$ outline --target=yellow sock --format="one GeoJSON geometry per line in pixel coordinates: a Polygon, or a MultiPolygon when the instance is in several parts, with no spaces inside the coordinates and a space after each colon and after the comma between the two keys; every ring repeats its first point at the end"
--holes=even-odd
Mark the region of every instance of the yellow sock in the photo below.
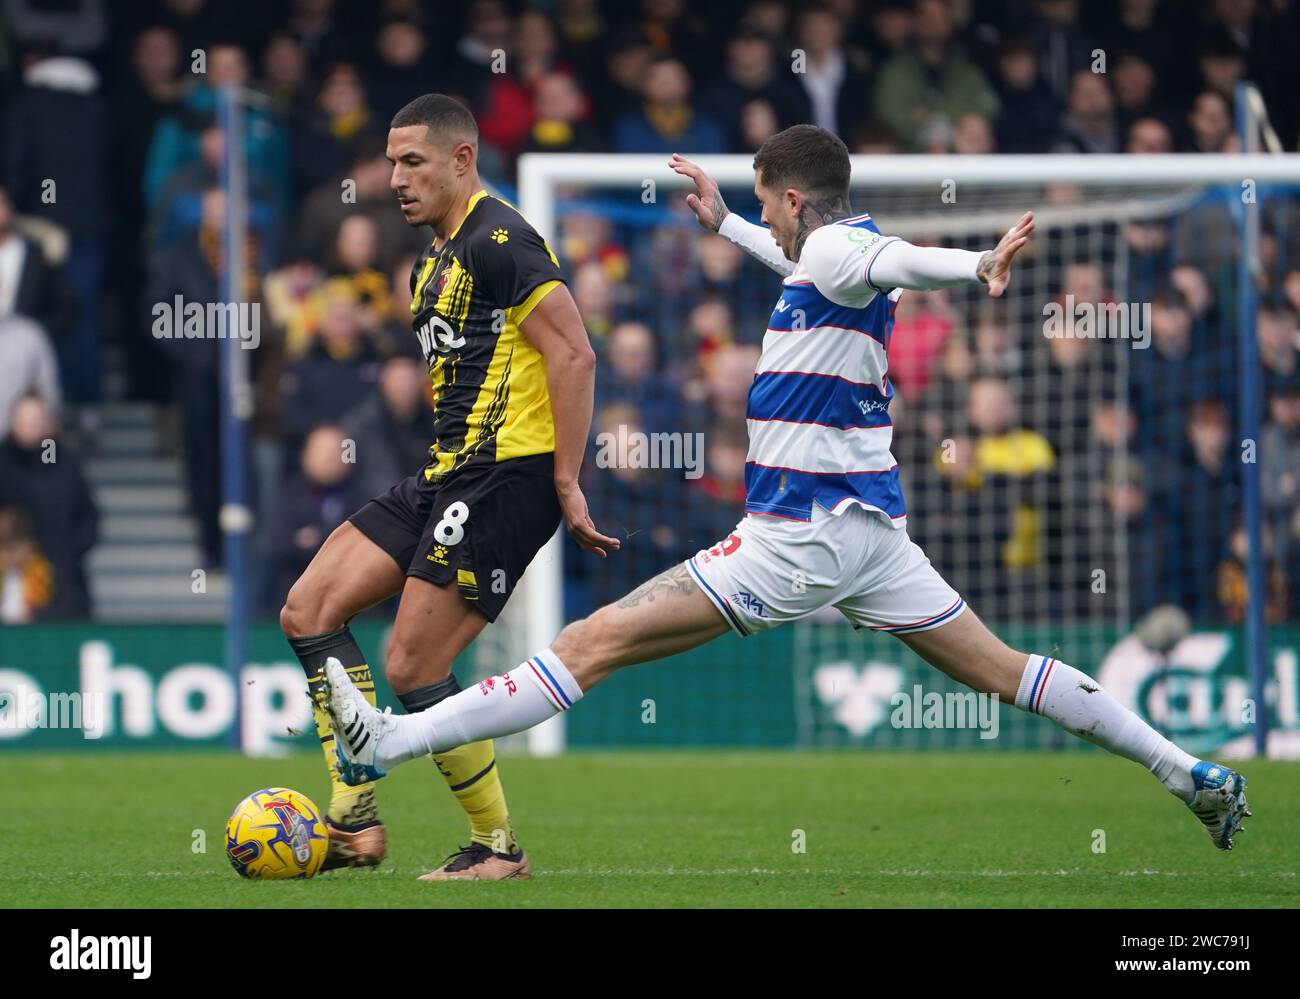
{"type": "MultiPolygon", "coordinates": [[[[339,775],[332,724],[328,713],[317,704],[316,694],[323,680],[311,680],[308,685],[312,696],[313,714],[317,732],[320,739],[330,777],[330,799],[327,815],[333,822],[346,827],[355,827],[378,820],[373,783],[351,786],[343,782],[339,775]]],[[[376,705],[375,685],[368,664],[346,668],[357,687],[372,706],[376,705]]]]}
{"type": "Polygon", "coordinates": [[[484,740],[457,747],[449,752],[432,755],[433,761],[446,780],[452,792],[469,818],[472,842],[482,844],[499,853],[513,853],[517,848],[492,741],[484,740]]]}

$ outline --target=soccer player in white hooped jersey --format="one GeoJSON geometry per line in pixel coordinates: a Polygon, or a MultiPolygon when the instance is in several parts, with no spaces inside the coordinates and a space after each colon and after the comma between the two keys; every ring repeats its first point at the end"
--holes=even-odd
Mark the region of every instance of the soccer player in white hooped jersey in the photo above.
{"type": "Polygon", "coordinates": [[[904,289],[926,290],[978,280],[997,298],[1008,284],[1014,257],[1034,232],[1033,214],[1025,213],[989,252],[923,247],[880,234],[868,215],[849,209],[850,163],[846,146],[835,134],[800,124],[769,138],[754,157],[755,189],[767,229],[729,213],[716,185],[698,166],[676,155],[668,165],[697,185],[686,201],[701,225],[740,246],[784,277],[749,397],[746,515],[729,537],[647,582],[622,599],[563,629],[551,645],[509,671],[415,714],[396,716],[371,707],[336,661],[326,661],[324,695],[334,719],[343,778],[358,783],[377,779],[399,763],[463,744],[522,731],[568,709],[613,670],[692,649],[731,630],[743,636],[834,606],[856,627],[891,632],[937,669],[966,685],[1052,719],[1067,731],[1147,767],[1167,789],[1190,807],[1220,849],[1230,849],[1247,810],[1244,777],[1226,766],[1196,759],[1168,740],[1104,691],[1091,677],[1054,657],[1012,650],[989,631],[908,537],[896,463],[892,457],[886,350],[896,302],[904,289]]]}

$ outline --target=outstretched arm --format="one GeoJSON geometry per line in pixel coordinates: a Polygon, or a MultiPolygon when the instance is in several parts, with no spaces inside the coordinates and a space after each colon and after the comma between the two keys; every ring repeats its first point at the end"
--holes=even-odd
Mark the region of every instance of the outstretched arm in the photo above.
{"type": "Polygon", "coordinates": [[[918,247],[897,238],[887,240],[877,250],[864,271],[865,282],[877,290],[896,288],[926,290],[977,280],[988,285],[990,297],[1000,297],[1009,281],[1012,260],[1018,251],[1026,245],[1034,230],[1033,212],[1026,212],[1004,235],[995,249],[981,253],[949,248],[918,247]]]}
{"type": "Polygon", "coordinates": [[[1013,257],[1026,245],[1034,230],[1033,214],[1029,211],[1009,229],[994,249],[982,253],[950,248],[916,246],[900,238],[868,233],[861,229],[830,225],[815,231],[806,241],[801,261],[821,293],[842,304],[859,304],[889,289],[930,290],[976,280],[986,284],[991,297],[1000,297],[1008,284],[1013,257]]]}
{"type": "Polygon", "coordinates": [[[729,211],[716,184],[699,166],[674,153],[668,164],[674,171],[688,177],[695,182],[697,191],[687,195],[686,201],[702,227],[719,234],[783,276],[792,274],[795,264],[785,257],[766,227],[754,224],[729,211]]]}

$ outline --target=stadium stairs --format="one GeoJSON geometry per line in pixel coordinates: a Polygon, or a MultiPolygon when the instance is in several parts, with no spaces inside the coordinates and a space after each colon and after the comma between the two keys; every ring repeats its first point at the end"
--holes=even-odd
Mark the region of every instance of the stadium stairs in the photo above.
{"type": "MultiPolygon", "coordinates": [[[[203,568],[197,526],[188,509],[181,456],[163,428],[176,419],[174,412],[156,404],[118,400],[106,402],[99,416],[93,446],[81,448],[87,474],[100,512],[100,540],[89,556],[87,568],[96,619],[105,621],[172,622],[221,620],[225,612],[226,578],[220,571],[207,570],[202,580],[205,592],[195,593],[195,570],[203,568]]],[[[109,382],[111,387],[117,367],[110,358],[109,382]]]]}

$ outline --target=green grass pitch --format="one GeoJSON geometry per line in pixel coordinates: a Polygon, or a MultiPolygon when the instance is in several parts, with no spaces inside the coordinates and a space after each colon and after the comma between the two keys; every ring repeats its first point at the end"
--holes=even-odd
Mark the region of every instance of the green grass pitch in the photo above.
{"type": "Polygon", "coordinates": [[[431,764],[409,764],[380,784],[380,807],[391,837],[389,857],[379,869],[332,872],[304,882],[246,882],[234,874],[224,854],[224,821],[239,799],[262,786],[290,786],[324,804],[324,765],[318,753],[271,760],[189,751],[175,753],[15,754],[6,759],[0,783],[8,806],[0,843],[0,905],[75,907],[380,907],[729,906],[1300,907],[1300,763],[1255,762],[1244,765],[1254,816],[1231,854],[1215,850],[1193,816],[1136,766],[1095,753],[1061,755],[744,752],[575,753],[552,761],[508,756],[501,761],[516,827],[533,863],[532,882],[429,884],[414,881],[466,837],[463,817],[431,764]],[[206,834],[206,852],[194,852],[196,829],[206,834]],[[794,852],[801,830],[806,851],[794,852]]]}

